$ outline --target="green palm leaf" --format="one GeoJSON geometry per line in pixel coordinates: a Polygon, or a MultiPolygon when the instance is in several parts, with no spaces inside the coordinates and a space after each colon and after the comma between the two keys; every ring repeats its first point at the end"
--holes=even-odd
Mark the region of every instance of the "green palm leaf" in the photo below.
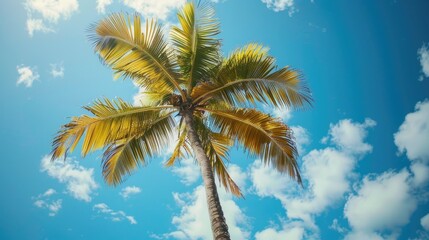
{"type": "Polygon", "coordinates": [[[272,165],[281,172],[287,172],[293,178],[301,182],[297,161],[297,152],[292,132],[286,125],[268,115],[253,109],[226,109],[218,110],[205,108],[205,111],[209,112],[213,125],[221,132],[230,138],[236,140],[252,153],[259,155],[264,163],[272,165]]]}
{"type": "Polygon", "coordinates": [[[195,105],[212,99],[222,100],[233,106],[239,106],[243,103],[251,103],[260,102],[277,107],[291,107],[300,108],[306,104],[310,104],[312,100],[310,91],[303,82],[300,75],[295,71],[287,67],[275,70],[276,66],[273,58],[267,55],[268,49],[256,44],[250,44],[237,50],[228,58],[223,62],[216,77],[210,82],[203,83],[196,87],[192,93],[195,105]]]}
{"type": "Polygon", "coordinates": [[[100,149],[109,144],[118,140],[132,136],[141,129],[143,129],[155,118],[165,111],[170,112],[176,110],[171,106],[134,107],[120,99],[116,101],[112,101],[105,99],[96,101],[92,106],[85,107],[85,109],[92,113],[94,117],[85,115],[78,117],[74,117],[70,123],[63,125],[53,142],[52,158],[56,159],[65,155],[68,151],[72,152],[83,136],[82,151],[83,157],[88,153],[95,150],[100,149]]]}
{"type": "Polygon", "coordinates": [[[178,64],[181,72],[188,85],[188,90],[191,91],[191,89],[199,81],[207,80],[211,74],[212,70],[219,62],[219,40],[214,37],[219,33],[219,24],[214,17],[214,11],[209,4],[197,4],[190,2],[183,6],[182,10],[178,13],[179,27],[173,26],[171,33],[171,38],[176,51],[178,64]]]}
{"type": "Polygon", "coordinates": [[[119,14],[112,14],[94,26],[94,34],[90,36],[94,44],[94,48],[105,63],[115,71],[117,77],[121,76],[133,78],[140,86],[150,89],[156,89],[171,93],[175,90],[180,92],[180,77],[176,70],[176,64],[173,60],[172,54],[164,37],[162,29],[158,23],[152,20],[146,22],[143,33],[142,30],[141,17],[137,14],[134,15],[132,23],[129,15],[119,14]]]}
{"type": "Polygon", "coordinates": [[[128,138],[120,139],[108,145],[103,155],[102,166],[103,164],[103,175],[107,183],[116,185],[122,182],[122,178],[123,176],[131,173],[137,166],[146,164],[146,156],[151,157],[165,149],[172,135],[175,124],[170,112],[166,114],[161,113],[153,116],[150,122],[146,127],[141,128],[128,138]]]}

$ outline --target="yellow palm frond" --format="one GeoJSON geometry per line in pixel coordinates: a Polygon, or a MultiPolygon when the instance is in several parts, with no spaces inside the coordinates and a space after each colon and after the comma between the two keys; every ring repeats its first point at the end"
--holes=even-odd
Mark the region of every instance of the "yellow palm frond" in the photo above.
{"type": "Polygon", "coordinates": [[[225,109],[219,110],[217,109],[201,109],[208,112],[215,128],[219,128],[220,132],[232,139],[236,140],[252,153],[259,155],[264,163],[272,165],[281,172],[286,172],[294,179],[301,182],[297,161],[297,152],[292,132],[285,124],[275,119],[268,115],[253,109],[225,109]]]}
{"type": "Polygon", "coordinates": [[[182,128],[184,129],[179,129],[180,134],[177,140],[177,142],[172,154],[169,159],[165,162],[165,166],[168,167],[172,167],[177,159],[185,157],[185,153],[187,156],[192,155],[192,151],[187,140],[187,132],[186,128],[182,128]]]}
{"type": "Polygon", "coordinates": [[[82,155],[84,156],[91,151],[100,149],[113,142],[122,139],[130,137],[137,131],[143,129],[161,114],[166,111],[171,112],[176,109],[171,106],[139,107],[134,107],[120,99],[116,101],[112,101],[106,99],[97,101],[92,105],[84,108],[96,116],[91,117],[86,115],[78,117],[74,117],[70,123],[63,125],[53,142],[53,147],[52,158],[56,159],[65,155],[68,151],[72,152],[82,137],[84,136],[82,146],[82,155]]]}
{"type": "Polygon", "coordinates": [[[219,64],[220,60],[219,48],[220,44],[219,40],[214,38],[219,32],[219,23],[214,17],[214,10],[208,3],[199,3],[189,2],[184,5],[182,9],[178,14],[179,26],[173,26],[171,33],[171,38],[176,51],[178,65],[180,66],[180,70],[184,78],[187,81],[189,93],[191,89],[198,81],[207,80],[211,74],[213,68],[219,64]]]}
{"type": "Polygon", "coordinates": [[[233,194],[238,197],[243,197],[240,189],[233,180],[229,174],[227,170],[224,161],[229,159],[228,150],[234,144],[233,140],[229,137],[220,133],[212,132],[201,119],[196,118],[196,127],[204,148],[213,168],[214,172],[217,176],[220,184],[225,187],[225,189],[233,194]]]}
{"type": "Polygon", "coordinates": [[[275,59],[267,55],[268,49],[256,44],[250,44],[234,52],[222,64],[217,75],[212,82],[203,83],[194,88],[192,95],[195,104],[212,99],[218,99],[224,101],[233,106],[239,106],[243,103],[251,103],[260,102],[277,107],[291,107],[298,108],[307,104],[311,104],[312,100],[310,90],[303,82],[300,75],[295,71],[287,67],[276,70],[275,59]]]}
{"type": "Polygon", "coordinates": [[[170,113],[158,113],[157,115],[153,115],[150,121],[145,126],[140,128],[127,138],[117,140],[108,145],[104,153],[102,162],[103,166],[103,175],[107,183],[115,185],[120,183],[124,175],[130,174],[137,166],[146,164],[146,156],[151,157],[165,149],[165,147],[172,135],[175,123],[170,113]]]}
{"type": "Polygon", "coordinates": [[[167,41],[164,38],[162,29],[158,23],[153,20],[147,21],[142,33],[141,15],[135,14],[132,23],[130,15],[119,14],[113,14],[102,20],[94,26],[95,33],[89,37],[94,43],[94,48],[104,62],[116,72],[115,76],[120,76],[129,77],[136,81],[140,86],[152,89],[158,88],[165,92],[171,93],[175,90],[180,92],[180,77],[176,70],[176,63],[173,61],[172,52],[168,47],[167,41]]]}

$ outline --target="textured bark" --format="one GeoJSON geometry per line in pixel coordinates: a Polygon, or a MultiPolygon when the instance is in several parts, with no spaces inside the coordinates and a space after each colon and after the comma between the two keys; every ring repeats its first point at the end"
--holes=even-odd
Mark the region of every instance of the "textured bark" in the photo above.
{"type": "Polygon", "coordinates": [[[201,141],[196,131],[194,122],[192,112],[184,112],[183,115],[188,132],[188,138],[190,142],[195,156],[200,165],[201,172],[205,188],[207,202],[213,237],[216,240],[229,240],[230,236],[228,231],[228,227],[220,204],[219,198],[216,187],[215,180],[211,165],[201,143],[201,141]]]}

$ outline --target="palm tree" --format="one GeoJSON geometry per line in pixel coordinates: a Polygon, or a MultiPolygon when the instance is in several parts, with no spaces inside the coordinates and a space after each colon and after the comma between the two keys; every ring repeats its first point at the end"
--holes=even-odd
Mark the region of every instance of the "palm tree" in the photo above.
{"type": "Polygon", "coordinates": [[[289,127],[279,120],[254,108],[263,103],[275,107],[300,108],[312,102],[310,92],[301,79],[300,75],[289,67],[277,68],[274,59],[268,55],[268,49],[258,44],[250,44],[236,50],[227,57],[222,57],[220,53],[220,40],[215,37],[219,32],[219,24],[214,17],[214,12],[210,5],[190,2],[185,4],[178,14],[179,26],[173,26],[170,33],[171,41],[165,40],[163,28],[155,21],[150,19],[143,25],[140,15],[112,14],[92,27],[94,32],[90,37],[94,44],[95,51],[106,65],[113,69],[116,77],[130,78],[144,90],[145,104],[141,106],[134,106],[122,100],[97,100],[91,106],[83,107],[92,114],[72,118],[70,122],[62,126],[53,142],[52,160],[58,159],[73,151],[80,141],[82,157],[92,151],[103,149],[102,166],[103,177],[108,184],[117,185],[138,166],[147,164],[147,159],[163,151],[172,137],[177,137],[177,143],[171,157],[165,162],[166,166],[173,166],[175,162],[186,154],[193,154],[199,164],[205,188],[212,231],[214,239],[230,239],[227,226],[218,197],[214,174],[218,177],[219,183],[236,196],[243,195],[227,171],[225,162],[228,158],[228,148],[236,142],[244,146],[250,153],[260,157],[265,164],[274,166],[278,171],[287,173],[294,179],[301,182],[297,161],[297,153],[292,132],[289,127]]]}

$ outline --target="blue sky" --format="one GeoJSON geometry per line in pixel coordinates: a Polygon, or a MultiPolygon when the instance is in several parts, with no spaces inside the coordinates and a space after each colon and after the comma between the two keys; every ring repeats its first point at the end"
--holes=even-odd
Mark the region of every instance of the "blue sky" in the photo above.
{"type": "MultiPolygon", "coordinates": [[[[342,1],[300,0],[226,0],[213,3],[221,25],[224,55],[247,43],[255,42],[267,45],[280,66],[289,65],[301,71],[312,90],[315,101],[313,108],[297,112],[280,109],[263,109],[280,117],[293,128],[301,151],[300,165],[304,180],[304,189],[288,178],[261,164],[259,160],[246,154],[238,146],[231,149],[230,173],[245,193],[245,199],[237,199],[220,189],[220,196],[233,239],[429,239],[429,100],[429,2],[424,0],[342,1]]],[[[175,12],[181,1],[165,0],[105,0],[93,1],[71,0],[5,0],[0,3],[1,56],[1,148],[3,156],[0,162],[0,187],[2,191],[0,205],[0,239],[211,239],[199,173],[192,159],[183,159],[180,165],[167,169],[162,164],[169,154],[155,157],[148,166],[139,169],[118,187],[109,187],[102,181],[99,151],[82,159],[76,152],[64,162],[48,163],[52,139],[60,126],[68,121],[69,117],[85,113],[81,107],[100,97],[120,97],[132,103],[139,90],[127,79],[114,81],[111,70],[101,64],[86,36],[89,26],[112,12],[139,12],[146,17],[157,17],[167,25],[176,24],[175,12]]]]}

